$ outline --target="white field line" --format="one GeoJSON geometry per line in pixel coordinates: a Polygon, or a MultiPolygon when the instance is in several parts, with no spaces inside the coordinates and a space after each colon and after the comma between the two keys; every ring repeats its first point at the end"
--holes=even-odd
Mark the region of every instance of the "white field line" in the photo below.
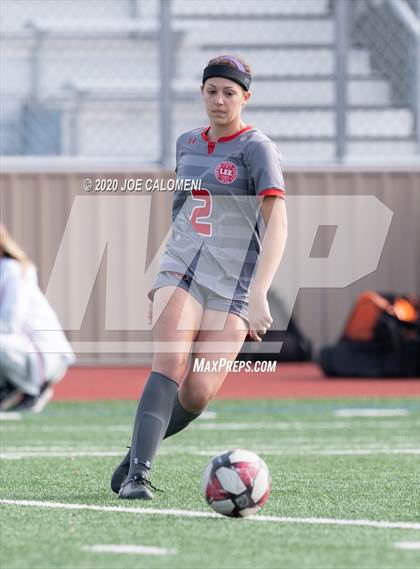
{"type": "MultiPolygon", "coordinates": [[[[360,427],[365,427],[365,423],[355,423],[351,421],[341,422],[327,422],[323,423],[311,422],[272,422],[236,423],[215,423],[191,424],[187,430],[216,430],[220,431],[265,430],[308,430],[312,431],[317,430],[327,430],[342,429],[360,427]]],[[[98,425],[53,425],[55,426],[41,425],[37,426],[33,425],[30,426],[31,433],[54,432],[101,432],[99,433],[123,431],[124,432],[132,430],[132,423],[125,425],[106,425],[102,426],[98,425]]],[[[393,429],[402,425],[408,425],[404,422],[388,421],[384,422],[376,422],[375,427],[389,428],[393,429]]],[[[4,425],[0,426],[0,432],[22,431],[23,428],[29,428],[24,424],[20,425],[4,425]]]]}
{"type": "Polygon", "coordinates": [[[208,420],[215,419],[218,417],[218,413],[214,411],[203,411],[199,417],[198,416],[197,420],[208,420]]]}
{"type": "MultiPolygon", "coordinates": [[[[283,436],[272,439],[274,443],[251,441],[246,437],[239,435],[231,439],[233,447],[237,446],[241,448],[245,440],[247,445],[255,446],[255,452],[262,448],[269,450],[300,449],[322,450],[339,448],[346,449],[359,448],[364,449],[369,448],[405,448],[409,447],[420,448],[420,444],[415,432],[408,435],[394,436],[387,436],[382,439],[378,437],[377,441],[373,442],[359,437],[343,437],[339,436],[326,438],[320,437],[283,436]]],[[[0,451],[9,452],[32,451],[67,450],[118,451],[125,452],[128,447],[115,441],[105,444],[105,436],[99,444],[92,440],[61,439],[50,444],[44,438],[30,444],[1,444],[4,440],[0,440],[0,451]]],[[[203,444],[198,445],[191,441],[189,445],[190,437],[180,437],[176,444],[173,438],[164,441],[161,450],[177,450],[181,451],[198,450],[203,449],[203,444]],[[181,439],[185,443],[180,445],[181,439]]],[[[206,448],[214,448],[212,445],[206,448]]]]}
{"type": "MultiPolygon", "coordinates": [[[[349,421],[343,422],[270,422],[240,423],[217,423],[191,424],[189,428],[191,430],[218,430],[222,431],[241,430],[270,430],[277,429],[281,430],[304,429],[316,430],[318,429],[322,430],[326,429],[329,430],[345,428],[353,428],[356,426],[354,422],[349,421]]],[[[394,428],[402,423],[395,422],[391,423],[387,421],[382,423],[375,423],[375,426],[382,426],[394,428]]],[[[359,425],[361,426],[365,426],[364,422],[359,425]]]]}
{"type": "MultiPolygon", "coordinates": [[[[194,511],[174,509],[141,508],[114,506],[102,506],[83,504],[35,501],[31,500],[0,499],[0,504],[54,509],[75,510],[84,510],[120,513],[130,513],[139,515],[158,515],[195,518],[215,518],[222,519],[221,515],[212,512],[194,511]]],[[[284,517],[257,515],[246,518],[242,518],[240,523],[255,522],[289,523],[319,525],[328,525],[370,527],[386,529],[395,529],[420,530],[420,523],[412,522],[399,522],[356,519],[302,518],[284,517]]]]}
{"type": "MultiPolygon", "coordinates": [[[[0,451],[6,453],[15,453],[34,452],[32,453],[41,452],[50,452],[59,451],[63,452],[84,451],[88,452],[89,451],[95,452],[96,451],[102,451],[106,452],[111,450],[117,452],[117,448],[110,449],[109,447],[104,448],[96,446],[95,447],[89,446],[79,445],[81,446],[75,445],[71,446],[65,445],[55,445],[39,446],[35,445],[27,446],[20,446],[16,445],[12,446],[4,446],[0,445],[0,451]]],[[[123,455],[124,450],[122,447],[118,450],[123,455]]]]}
{"type": "MultiPolygon", "coordinates": [[[[373,448],[341,449],[323,449],[304,448],[299,448],[269,449],[261,448],[252,450],[257,453],[269,456],[360,456],[383,455],[420,455],[420,448],[373,448]]],[[[122,457],[124,453],[122,450],[75,449],[47,449],[16,449],[0,452],[0,460],[16,460],[46,458],[71,458],[122,457]]],[[[184,448],[164,448],[160,449],[160,455],[175,455],[180,454],[194,456],[214,456],[226,451],[226,449],[213,449],[203,450],[191,448],[184,448]]]]}
{"type": "Polygon", "coordinates": [[[82,546],[83,550],[95,553],[103,553],[126,554],[156,555],[161,556],[167,556],[176,553],[176,551],[172,549],[167,549],[154,546],[130,545],[97,544],[90,546],[82,546]]]}
{"type": "Polygon", "coordinates": [[[18,421],[22,419],[22,417],[21,413],[15,412],[0,412],[0,421],[18,421]]]}
{"type": "MultiPolygon", "coordinates": [[[[99,425],[56,425],[52,426],[46,425],[30,425],[30,433],[49,433],[54,432],[66,433],[89,432],[97,432],[101,433],[112,432],[123,432],[132,431],[133,423],[125,425],[112,425],[114,426],[106,425],[103,426],[99,425]]],[[[0,432],[21,432],[28,429],[28,425],[23,422],[22,425],[0,425],[0,432]]]]}
{"type": "MultiPolygon", "coordinates": [[[[351,450],[351,449],[372,450],[382,449],[386,450],[412,448],[420,448],[416,440],[410,441],[405,438],[397,439],[390,441],[389,438],[386,442],[368,443],[362,441],[322,440],[318,443],[314,443],[312,439],[280,439],[276,445],[265,444],[257,447],[252,442],[250,446],[253,452],[290,451],[316,451],[333,450],[337,448],[351,450]]],[[[0,452],[8,453],[39,452],[59,451],[66,452],[90,451],[95,452],[119,452],[125,454],[127,447],[120,445],[108,446],[88,444],[68,443],[66,442],[58,445],[38,444],[24,446],[18,445],[0,445],[0,452]]],[[[189,453],[202,450],[202,446],[190,445],[181,445],[168,443],[164,443],[159,452],[176,453],[189,453]]],[[[218,452],[218,448],[213,447],[215,452],[218,452]]],[[[232,449],[237,447],[232,446],[232,449]]]]}
{"type": "Polygon", "coordinates": [[[66,458],[99,457],[123,457],[123,453],[120,451],[72,451],[68,452],[56,451],[44,452],[4,453],[0,453],[0,460],[22,460],[26,459],[49,458],[66,458]]]}
{"type": "MultiPolygon", "coordinates": [[[[384,455],[396,455],[401,454],[420,455],[420,448],[404,448],[398,449],[394,448],[390,449],[384,449],[379,448],[375,449],[347,449],[315,450],[302,450],[299,452],[287,450],[260,449],[254,452],[274,456],[278,455],[301,456],[305,456],[309,455],[314,456],[338,456],[377,455],[379,454],[384,455]]],[[[222,451],[206,451],[199,451],[188,453],[190,454],[204,456],[212,456],[220,453],[222,451]]]]}
{"type": "Polygon", "coordinates": [[[394,547],[399,549],[412,550],[420,550],[420,542],[399,542],[394,544],[394,547]]]}
{"type": "Polygon", "coordinates": [[[383,449],[345,449],[341,450],[337,449],[327,450],[322,451],[316,454],[327,456],[348,455],[359,455],[382,454],[407,454],[420,455],[420,448],[419,447],[415,448],[405,448],[383,449]]]}
{"type": "Polygon", "coordinates": [[[360,408],[358,409],[341,409],[333,411],[333,415],[339,417],[386,417],[405,416],[409,415],[409,411],[406,409],[376,409],[360,408]]]}

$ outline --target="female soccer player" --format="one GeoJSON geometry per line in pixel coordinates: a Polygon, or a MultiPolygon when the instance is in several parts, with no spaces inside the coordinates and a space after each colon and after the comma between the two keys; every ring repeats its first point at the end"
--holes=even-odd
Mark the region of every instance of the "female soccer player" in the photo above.
{"type": "Polygon", "coordinates": [[[53,396],[53,385],[62,379],[67,369],[75,360],[71,347],[62,331],[56,315],[38,285],[36,268],[9,233],[4,225],[0,223],[0,411],[29,411],[40,412],[53,396]],[[54,335],[49,334],[47,330],[54,330],[54,335]]]}
{"type": "Polygon", "coordinates": [[[201,413],[215,396],[227,375],[227,366],[221,368],[216,364],[223,359],[233,363],[248,333],[254,341],[260,341],[272,322],[266,295],[281,259],[286,242],[287,226],[284,198],[284,184],[279,153],[273,142],[257,129],[244,123],[240,113],[250,98],[251,75],[249,66],[239,58],[226,55],[211,60],[204,70],[201,90],[210,126],[185,133],[178,138],[176,150],[176,170],[178,179],[201,180],[201,186],[191,191],[180,190],[174,193],[172,234],[161,260],[159,272],[149,297],[153,302],[153,338],[155,347],[151,372],[138,406],[134,425],[131,449],[112,475],[111,487],[123,499],[151,499],[153,487],[148,479],[151,466],[162,439],[182,430],[201,413]],[[194,370],[194,360],[204,358],[209,363],[203,371],[194,370]],[[260,212],[265,223],[265,232],[262,240],[260,212]],[[171,350],[156,349],[159,345],[176,347],[171,350]]]}

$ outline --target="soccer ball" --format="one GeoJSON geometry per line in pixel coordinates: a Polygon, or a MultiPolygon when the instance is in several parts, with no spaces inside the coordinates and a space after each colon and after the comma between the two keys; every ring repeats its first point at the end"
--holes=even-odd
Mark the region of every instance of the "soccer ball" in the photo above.
{"type": "Polygon", "coordinates": [[[257,512],[267,502],[271,489],[271,478],[265,462],[256,454],[246,450],[236,449],[222,453],[212,458],[204,470],[202,478],[202,491],[207,502],[217,513],[231,517],[247,517],[257,512]]]}

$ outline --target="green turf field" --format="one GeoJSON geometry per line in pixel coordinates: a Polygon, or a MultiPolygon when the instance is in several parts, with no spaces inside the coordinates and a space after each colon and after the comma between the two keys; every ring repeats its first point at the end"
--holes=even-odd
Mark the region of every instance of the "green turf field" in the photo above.
{"type": "Polygon", "coordinates": [[[186,431],[164,442],[153,471],[152,482],[165,491],[150,502],[119,501],[109,488],[110,474],[130,441],[131,423],[135,410],[135,402],[52,403],[41,415],[26,416],[20,421],[1,421],[1,568],[123,568],[127,567],[172,568],[317,568],[420,568],[420,550],[396,548],[397,542],[419,543],[419,406],[414,399],[386,400],[227,401],[212,403],[210,416],[199,420],[186,431]],[[217,517],[192,517],[191,512],[212,513],[200,494],[200,476],[209,458],[222,450],[239,447],[255,451],[266,461],[273,478],[272,495],[261,513],[246,520],[217,517]],[[166,550],[166,555],[95,552],[88,548],[95,545],[129,545],[154,546],[166,550]],[[346,416],[345,409],[401,410],[384,416],[346,416]]]}

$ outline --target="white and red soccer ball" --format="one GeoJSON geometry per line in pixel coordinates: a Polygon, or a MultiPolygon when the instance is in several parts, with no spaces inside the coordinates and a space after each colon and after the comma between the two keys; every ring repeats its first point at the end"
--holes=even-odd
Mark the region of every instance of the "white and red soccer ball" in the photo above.
{"type": "Polygon", "coordinates": [[[256,454],[246,450],[236,449],[222,453],[212,458],[204,470],[202,478],[202,491],[207,502],[217,513],[231,517],[247,517],[261,509],[268,499],[271,489],[271,477],[265,462],[256,454]]]}

